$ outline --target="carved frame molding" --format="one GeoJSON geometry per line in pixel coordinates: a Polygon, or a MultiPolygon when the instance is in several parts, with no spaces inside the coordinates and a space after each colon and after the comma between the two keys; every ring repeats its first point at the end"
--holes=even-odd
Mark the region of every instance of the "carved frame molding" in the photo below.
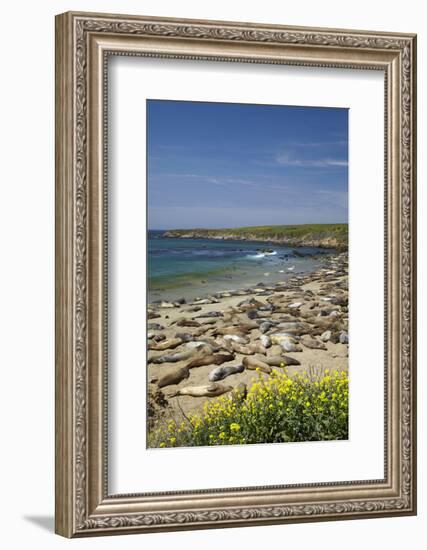
{"type": "Polygon", "coordinates": [[[416,39],[414,35],[323,29],[311,29],[225,22],[183,20],[70,12],[56,17],[56,351],[56,532],[67,537],[153,531],[414,514],[416,509],[415,341],[415,246],[415,189],[416,39]],[[323,67],[366,68],[385,71],[385,147],[387,206],[386,213],[386,271],[388,278],[386,325],[387,337],[386,394],[386,474],[384,480],[292,486],[232,489],[138,495],[108,495],[106,472],[106,431],[105,313],[106,291],[104,281],[105,262],[106,98],[106,60],[109,55],[130,55],[254,63],[279,63],[323,67]]]}

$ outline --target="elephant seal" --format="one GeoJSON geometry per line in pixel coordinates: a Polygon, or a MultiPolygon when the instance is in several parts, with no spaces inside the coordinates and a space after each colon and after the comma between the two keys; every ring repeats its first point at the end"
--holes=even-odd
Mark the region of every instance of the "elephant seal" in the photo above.
{"type": "Polygon", "coordinates": [[[271,366],[281,367],[282,365],[287,366],[297,366],[301,364],[298,360],[288,356],[284,355],[275,355],[277,356],[263,357],[260,360],[271,366]]]}
{"type": "Polygon", "coordinates": [[[158,330],[164,330],[164,326],[158,323],[148,323],[147,328],[147,329],[151,331],[158,330]]]}
{"type": "Polygon", "coordinates": [[[330,330],[326,330],[328,331],[325,331],[321,334],[320,339],[324,342],[326,342],[330,340],[332,335],[332,332],[330,330]]]}
{"type": "Polygon", "coordinates": [[[210,372],[209,377],[210,382],[214,382],[225,379],[228,376],[234,374],[243,372],[245,369],[243,365],[235,366],[221,366],[214,369],[210,372]]]}
{"type": "Polygon", "coordinates": [[[245,333],[247,333],[259,327],[255,321],[251,323],[243,323],[236,325],[229,326],[217,328],[215,332],[220,335],[237,335],[241,336],[245,333]]]}
{"type": "Polygon", "coordinates": [[[202,348],[195,348],[188,350],[172,354],[168,354],[153,358],[149,358],[148,361],[155,364],[159,364],[167,362],[176,362],[185,360],[196,356],[200,356],[204,353],[205,354],[211,353],[211,348],[207,346],[202,348]]]}
{"type": "Polygon", "coordinates": [[[271,333],[270,337],[272,344],[278,344],[280,345],[283,340],[286,340],[290,338],[296,340],[293,334],[292,334],[288,332],[277,332],[272,334],[271,333]]]}
{"type": "Polygon", "coordinates": [[[324,343],[317,340],[307,335],[304,335],[301,339],[301,343],[306,347],[310,348],[311,349],[316,349],[325,350],[327,349],[324,343]]]}
{"type": "Polygon", "coordinates": [[[303,334],[307,332],[310,328],[308,324],[303,322],[298,321],[295,321],[291,322],[282,322],[277,325],[277,328],[289,333],[295,336],[303,334]]]}
{"type": "Polygon", "coordinates": [[[190,373],[188,367],[182,367],[176,368],[170,370],[158,379],[153,378],[150,383],[157,383],[158,388],[162,388],[169,385],[179,384],[183,380],[188,378],[190,373]]]}
{"type": "Polygon", "coordinates": [[[192,341],[194,340],[194,336],[193,334],[182,332],[184,333],[177,333],[175,334],[175,338],[180,338],[182,341],[187,343],[192,341]]]}
{"type": "Polygon", "coordinates": [[[281,348],[286,352],[302,352],[302,348],[301,347],[296,340],[292,338],[287,338],[289,339],[283,339],[280,343],[281,348]]]}
{"type": "Polygon", "coordinates": [[[265,334],[260,335],[260,339],[261,343],[264,348],[268,348],[271,347],[272,343],[271,340],[269,336],[265,334]]]}
{"type": "Polygon", "coordinates": [[[235,342],[239,344],[245,344],[249,343],[249,340],[245,337],[237,335],[225,335],[223,340],[227,340],[235,342]]]}
{"type": "Polygon", "coordinates": [[[267,364],[262,361],[258,360],[253,357],[247,356],[245,357],[244,357],[242,362],[245,367],[249,370],[254,370],[258,369],[262,372],[269,374],[272,372],[272,368],[267,364]]]}
{"type": "Polygon", "coordinates": [[[230,340],[227,340],[223,338],[218,338],[216,341],[217,344],[220,349],[225,350],[230,353],[232,353],[233,352],[232,343],[230,340]]]}
{"type": "Polygon", "coordinates": [[[189,386],[179,389],[175,392],[168,396],[170,398],[179,396],[204,397],[215,397],[231,391],[234,388],[231,386],[225,386],[218,383],[214,382],[210,384],[203,386],[189,386]]]}
{"type": "Polygon", "coordinates": [[[273,327],[275,326],[275,324],[269,321],[265,321],[260,324],[259,329],[263,334],[265,333],[273,327]]]}
{"type": "Polygon", "coordinates": [[[192,319],[188,319],[184,318],[176,322],[176,325],[180,327],[199,327],[201,326],[200,323],[192,319]]]}
{"type": "Polygon", "coordinates": [[[348,334],[344,331],[343,330],[340,334],[339,338],[339,342],[342,344],[348,344],[349,340],[348,334]]]}
{"type": "Polygon", "coordinates": [[[148,347],[149,350],[158,351],[163,351],[169,349],[173,349],[177,347],[181,344],[182,344],[182,340],[179,338],[171,338],[173,339],[168,339],[160,342],[158,343],[150,343],[148,347]]]}
{"type": "Polygon", "coordinates": [[[204,346],[209,346],[213,352],[212,347],[213,346],[211,346],[205,342],[200,340],[197,340],[193,341],[186,343],[186,347],[190,349],[196,349],[200,348],[204,346]]]}
{"type": "Polygon", "coordinates": [[[235,357],[235,355],[230,353],[231,354],[216,354],[202,355],[204,356],[194,358],[187,366],[189,369],[213,364],[217,365],[221,365],[222,363],[232,361],[235,357]]]}
{"type": "Polygon", "coordinates": [[[195,317],[198,318],[213,318],[224,317],[224,315],[222,312],[218,311],[210,311],[199,315],[195,317]]]}
{"type": "Polygon", "coordinates": [[[232,342],[232,347],[235,352],[245,355],[252,355],[255,353],[265,354],[266,350],[265,347],[260,344],[253,343],[246,346],[241,345],[234,342],[232,342]]]}

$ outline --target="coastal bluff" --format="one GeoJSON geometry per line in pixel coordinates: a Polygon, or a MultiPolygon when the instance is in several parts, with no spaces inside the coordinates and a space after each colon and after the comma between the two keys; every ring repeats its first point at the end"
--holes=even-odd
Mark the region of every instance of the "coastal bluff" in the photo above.
{"type": "Polygon", "coordinates": [[[305,224],[303,225],[280,225],[247,227],[212,229],[178,229],[165,231],[162,236],[166,238],[209,239],[228,240],[255,241],[273,243],[294,247],[304,247],[333,248],[345,252],[348,248],[348,224],[305,224]]]}

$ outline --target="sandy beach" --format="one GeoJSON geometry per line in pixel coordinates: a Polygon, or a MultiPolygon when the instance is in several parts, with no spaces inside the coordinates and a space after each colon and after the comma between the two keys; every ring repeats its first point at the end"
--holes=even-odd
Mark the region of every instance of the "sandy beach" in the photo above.
{"type": "MultiPolygon", "coordinates": [[[[223,292],[187,302],[183,299],[178,302],[161,302],[148,306],[148,335],[147,374],[148,390],[148,426],[152,429],[161,418],[177,418],[200,411],[207,400],[212,401],[217,397],[182,395],[189,388],[202,388],[202,393],[213,383],[228,389],[249,387],[259,374],[253,367],[260,364],[262,370],[282,370],[284,364],[290,375],[315,369],[348,370],[348,256],[346,252],[325,257],[322,267],[312,273],[292,276],[285,281],[272,284],[261,283],[253,288],[236,291],[223,292]],[[232,366],[240,370],[214,382],[208,378],[215,369],[232,366]]],[[[261,376],[268,377],[268,372],[262,372],[261,376]]]]}

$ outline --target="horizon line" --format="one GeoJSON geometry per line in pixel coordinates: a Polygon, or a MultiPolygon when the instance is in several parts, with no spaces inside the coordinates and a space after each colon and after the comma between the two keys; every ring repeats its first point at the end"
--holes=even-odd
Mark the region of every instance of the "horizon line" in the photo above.
{"type": "Polygon", "coordinates": [[[249,228],[266,227],[288,227],[308,225],[348,225],[348,221],[346,222],[329,222],[315,223],[317,222],[307,223],[277,224],[271,224],[249,225],[243,225],[232,227],[228,226],[220,227],[187,227],[161,228],[157,228],[147,227],[148,230],[155,231],[163,231],[186,230],[210,230],[233,229],[249,228]]]}

